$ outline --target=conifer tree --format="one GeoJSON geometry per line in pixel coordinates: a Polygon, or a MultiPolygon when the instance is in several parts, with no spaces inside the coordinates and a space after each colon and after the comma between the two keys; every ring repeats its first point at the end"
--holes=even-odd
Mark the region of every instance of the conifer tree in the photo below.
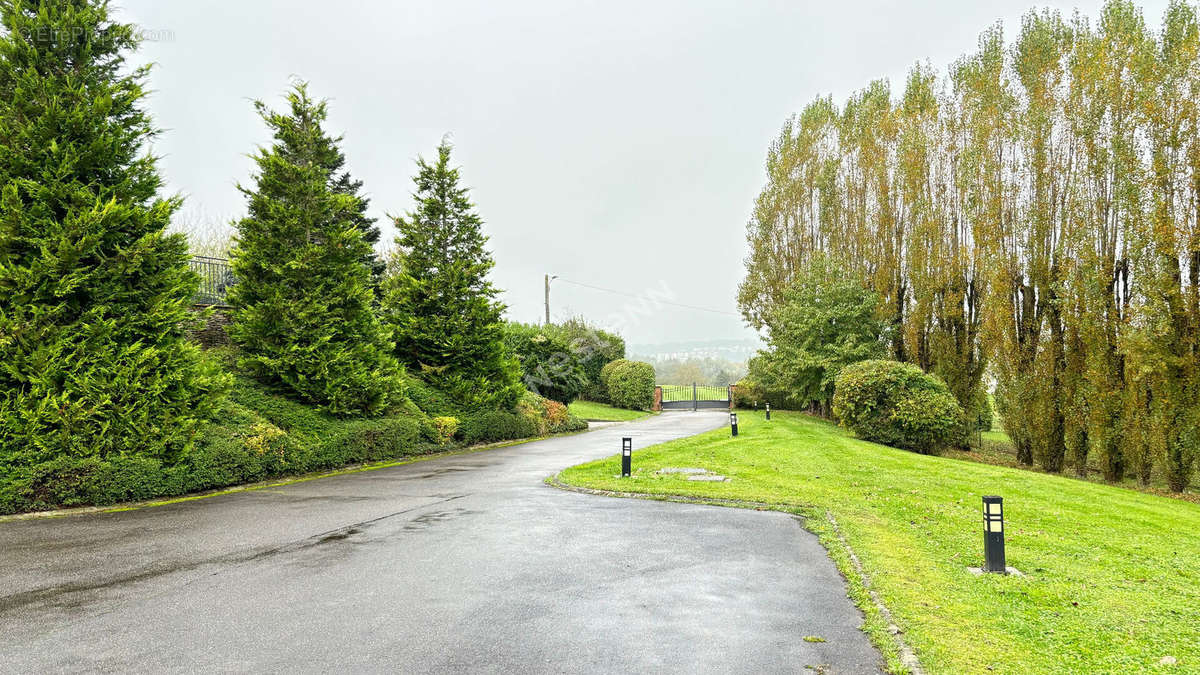
{"type": "MultiPolygon", "coordinates": [[[[381,238],[381,232],[374,217],[368,215],[370,200],[361,194],[363,182],[353,178],[346,168],[346,157],[340,146],[343,136],[331,137],[321,128],[315,131],[318,137],[317,144],[323,148],[312,160],[318,162],[329,175],[329,189],[335,193],[352,197],[352,201],[345,202],[348,209],[342,216],[348,220],[360,231],[369,248],[363,257],[363,262],[368,265],[372,273],[372,284],[378,289],[387,265],[373,248],[381,238]]],[[[285,146],[278,149],[290,161],[305,161],[295,155],[300,149],[285,146]]]]}
{"type": "Polygon", "coordinates": [[[336,161],[329,168],[332,177],[331,188],[335,193],[355,197],[354,209],[347,214],[348,218],[362,234],[362,238],[371,248],[362,261],[367,264],[372,274],[372,285],[379,290],[387,265],[373,248],[380,241],[381,233],[375,218],[367,214],[370,200],[361,194],[363,182],[352,177],[349,171],[343,170],[346,156],[338,149],[336,161]]]}
{"type": "Polygon", "coordinates": [[[494,263],[481,230],[482,221],[475,212],[466,188],[459,185],[459,170],[450,166],[451,145],[443,139],[434,164],[418,158],[419,173],[414,177],[416,208],[405,216],[396,218],[398,248],[384,303],[387,320],[395,327],[396,353],[401,362],[440,384],[463,403],[483,407],[512,406],[521,392],[519,366],[503,345],[503,304],[497,300],[498,291],[487,278],[494,263]]]}
{"type": "Polygon", "coordinates": [[[0,474],[16,475],[29,467],[53,461],[62,469],[79,460],[95,461],[126,454],[173,462],[189,447],[200,426],[218,404],[228,379],[206,364],[184,334],[198,280],[188,267],[184,236],[163,233],[182,199],[159,197],[162,180],[146,145],[158,132],[144,106],[147,67],[129,69],[124,59],[139,44],[134,27],[111,20],[104,1],[40,2],[9,0],[0,3],[4,31],[0,38],[0,474]]]}
{"type": "Polygon", "coordinates": [[[261,100],[254,105],[273,133],[275,142],[254,156],[258,167],[254,189],[240,187],[248,201],[248,215],[237,223],[237,246],[232,255],[237,284],[230,291],[230,302],[235,307],[230,336],[244,351],[240,364],[265,381],[281,384],[302,400],[317,404],[336,414],[381,413],[400,396],[400,370],[392,354],[389,332],[376,316],[368,257],[372,249],[360,230],[361,199],[333,188],[332,167],[340,165],[341,153],[336,140],[323,131],[327,104],[310,98],[305,84],[298,82],[288,94],[289,114],[272,111],[261,100]]]}

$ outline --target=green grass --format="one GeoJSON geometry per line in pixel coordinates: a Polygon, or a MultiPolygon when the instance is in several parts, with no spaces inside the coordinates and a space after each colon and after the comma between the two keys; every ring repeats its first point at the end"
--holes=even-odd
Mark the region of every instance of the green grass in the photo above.
{"type": "Polygon", "coordinates": [[[851,596],[867,611],[866,628],[897,670],[894,650],[827,525],[832,517],[925,669],[932,673],[1049,673],[1200,672],[1200,505],[1106,485],[1001,466],[920,455],[860,441],[830,423],[795,413],[777,412],[769,424],[752,412],[740,415],[740,437],[731,439],[728,428],[635,452],[633,478],[621,479],[616,457],[567,469],[558,477],[567,484],[617,491],[768,502],[805,515],[850,579],[851,596]],[[1005,496],[1008,562],[1028,576],[971,575],[966,568],[982,565],[981,495],[1005,496]],[[664,466],[698,466],[733,478],[727,483],[692,483],[677,475],[654,475],[664,466]],[[1178,659],[1174,667],[1158,665],[1165,655],[1178,659]]]}
{"type": "Polygon", "coordinates": [[[569,405],[568,409],[570,413],[582,419],[600,421],[627,421],[639,419],[648,416],[650,412],[616,408],[606,404],[587,401],[577,400],[569,405]]]}

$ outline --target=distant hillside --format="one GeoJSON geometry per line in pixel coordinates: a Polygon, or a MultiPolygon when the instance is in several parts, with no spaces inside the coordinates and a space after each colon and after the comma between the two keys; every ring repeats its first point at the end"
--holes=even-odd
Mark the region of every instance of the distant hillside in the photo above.
{"type": "Polygon", "coordinates": [[[680,360],[719,359],[735,362],[744,362],[756,353],[762,346],[762,342],[752,339],[730,339],[728,340],[704,340],[650,344],[631,344],[626,347],[629,358],[653,361],[680,360]]]}

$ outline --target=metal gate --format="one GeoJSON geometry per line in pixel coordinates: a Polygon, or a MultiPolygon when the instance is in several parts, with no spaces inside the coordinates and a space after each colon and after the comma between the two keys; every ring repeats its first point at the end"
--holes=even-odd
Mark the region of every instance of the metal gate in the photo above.
{"type": "Polygon", "coordinates": [[[661,404],[663,410],[730,409],[730,386],[693,385],[660,385],[662,395],[661,404]]]}
{"type": "Polygon", "coordinates": [[[227,302],[226,298],[228,289],[233,286],[236,280],[231,267],[227,259],[202,256],[193,256],[189,263],[192,270],[199,274],[201,282],[193,303],[199,305],[225,307],[227,302]]]}

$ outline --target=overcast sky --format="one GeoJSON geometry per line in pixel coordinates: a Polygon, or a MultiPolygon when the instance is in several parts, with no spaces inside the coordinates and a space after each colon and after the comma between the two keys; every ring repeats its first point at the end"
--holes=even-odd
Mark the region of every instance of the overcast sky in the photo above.
{"type": "MultiPolygon", "coordinates": [[[[551,308],[554,320],[578,314],[621,328],[631,343],[754,337],[736,314],[735,290],[743,274],[744,226],[764,177],[764,154],[786,117],[817,95],[832,93],[837,102],[879,76],[901,87],[910,64],[928,60],[942,72],[953,59],[974,49],[979,32],[999,19],[1011,36],[1031,4],[1023,2],[785,2],[781,1],[589,2],[238,0],[204,2],[116,1],[119,18],[139,24],[151,38],[136,58],[155,62],[150,106],[164,132],[156,145],[169,186],[187,197],[186,217],[221,225],[245,212],[235,184],[251,177],[250,151],[270,140],[249,99],[263,98],[277,108],[292,76],[307,79],[315,95],[330,99],[330,128],[344,134],[349,169],[364,183],[376,216],[409,210],[415,157],[430,156],[447,133],[485,225],[497,263],[494,275],[514,320],[541,320],[543,273],[561,275],[552,287],[551,308]],[[646,313],[647,302],[563,282],[570,281],[637,295],[654,288],[658,297],[716,312],[667,306],[646,313]]],[[[1096,18],[1101,2],[1048,3],[1096,18]]],[[[1149,24],[1158,27],[1165,2],[1142,2],[1149,24]]]]}

